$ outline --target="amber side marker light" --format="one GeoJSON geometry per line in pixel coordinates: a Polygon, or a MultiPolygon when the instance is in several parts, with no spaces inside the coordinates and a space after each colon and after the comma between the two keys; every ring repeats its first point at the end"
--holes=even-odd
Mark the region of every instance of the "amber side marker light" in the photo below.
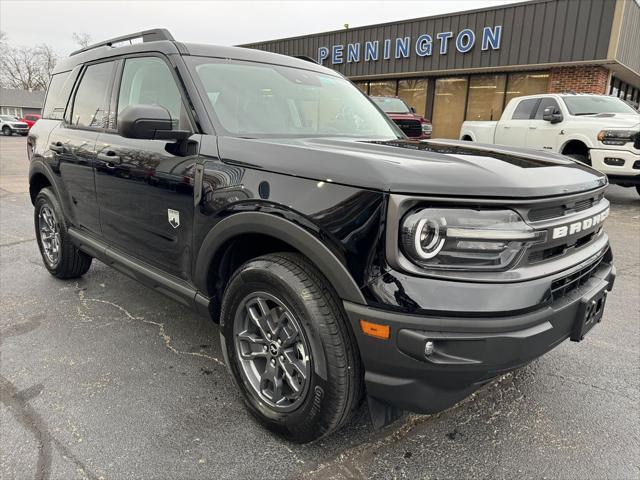
{"type": "Polygon", "coordinates": [[[388,325],[382,325],[374,323],[360,319],[360,327],[364,334],[380,339],[390,339],[390,329],[388,325]]]}

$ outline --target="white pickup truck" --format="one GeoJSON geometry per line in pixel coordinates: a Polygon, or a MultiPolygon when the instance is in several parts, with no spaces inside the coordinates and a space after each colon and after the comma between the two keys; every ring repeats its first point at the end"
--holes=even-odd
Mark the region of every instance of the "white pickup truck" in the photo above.
{"type": "Polygon", "coordinates": [[[640,195],[640,113],[618,98],[599,95],[577,94],[542,94],[514,98],[508,104],[499,121],[466,121],[461,126],[460,139],[475,142],[523,147],[559,152],[588,164],[607,175],[610,182],[629,187],[635,186],[640,195]]]}

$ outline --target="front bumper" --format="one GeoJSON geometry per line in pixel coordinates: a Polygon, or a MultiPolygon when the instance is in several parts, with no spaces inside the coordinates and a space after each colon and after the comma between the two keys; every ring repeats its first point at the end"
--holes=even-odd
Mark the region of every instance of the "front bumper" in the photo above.
{"type": "Polygon", "coordinates": [[[345,302],[345,308],[355,333],[365,371],[365,379],[368,395],[381,402],[403,409],[423,413],[435,413],[450,407],[493,378],[522,366],[547,352],[569,337],[579,316],[582,300],[602,291],[611,291],[615,278],[615,269],[611,262],[602,262],[585,283],[540,309],[519,315],[499,314],[490,315],[474,313],[474,305],[469,305],[467,316],[425,316],[402,314],[345,302]],[[390,339],[384,340],[365,335],[360,328],[360,319],[390,326],[390,339]],[[434,351],[429,357],[425,356],[425,344],[429,340],[434,343],[434,351]]]}
{"type": "Polygon", "coordinates": [[[640,151],[623,150],[613,149],[590,149],[590,155],[592,167],[610,176],[616,177],[620,176],[631,177],[640,175],[640,151]]]}

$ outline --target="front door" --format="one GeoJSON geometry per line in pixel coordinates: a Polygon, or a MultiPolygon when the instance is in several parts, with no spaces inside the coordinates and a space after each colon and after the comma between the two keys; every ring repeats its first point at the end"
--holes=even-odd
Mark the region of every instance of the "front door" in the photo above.
{"type": "Polygon", "coordinates": [[[97,140],[96,185],[102,232],[107,241],[123,251],[184,280],[190,278],[193,212],[193,184],[199,136],[192,137],[188,154],[177,154],[168,141],[130,139],[119,136],[116,130],[118,117],[127,106],[137,104],[150,104],[164,106],[170,113],[176,129],[193,130],[178,83],[164,58],[157,56],[126,58],[121,66],[120,83],[114,92],[113,109],[116,113],[114,128],[101,134],[97,140]]]}
{"type": "Polygon", "coordinates": [[[70,211],[70,220],[75,227],[87,230],[95,234],[100,234],[99,215],[94,182],[94,164],[96,152],[95,147],[98,136],[105,126],[108,117],[107,113],[115,62],[104,62],[87,66],[83,72],[78,86],[74,94],[65,120],[51,132],[49,139],[49,147],[54,158],[53,165],[60,175],[65,188],[67,198],[60,199],[70,211]]]}
{"type": "Polygon", "coordinates": [[[530,120],[526,143],[526,147],[542,150],[557,151],[558,143],[558,133],[562,130],[561,123],[553,124],[543,119],[544,108],[553,107],[559,112],[561,111],[559,106],[555,99],[551,98],[543,98],[539,104],[534,118],[530,120]]]}

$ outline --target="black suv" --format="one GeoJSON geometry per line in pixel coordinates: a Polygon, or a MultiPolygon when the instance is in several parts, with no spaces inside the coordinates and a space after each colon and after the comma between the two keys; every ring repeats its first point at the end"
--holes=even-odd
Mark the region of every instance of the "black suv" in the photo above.
{"type": "Polygon", "coordinates": [[[364,94],[340,74],[309,61],[255,50],[179,43],[165,30],[151,30],[101,43],[75,52],[56,66],[41,119],[28,136],[30,190],[38,244],[47,270],[59,279],[82,276],[95,258],[219,322],[225,361],[251,412],[267,426],[298,442],[310,441],[340,428],[365,396],[375,425],[387,424],[402,411],[436,412],[447,408],[493,378],[530,362],[568,338],[578,341],[600,318],[614,279],[611,250],[603,226],[610,204],[602,195],[607,184],[605,176],[562,155],[448,140],[413,142],[364,94]]]}

